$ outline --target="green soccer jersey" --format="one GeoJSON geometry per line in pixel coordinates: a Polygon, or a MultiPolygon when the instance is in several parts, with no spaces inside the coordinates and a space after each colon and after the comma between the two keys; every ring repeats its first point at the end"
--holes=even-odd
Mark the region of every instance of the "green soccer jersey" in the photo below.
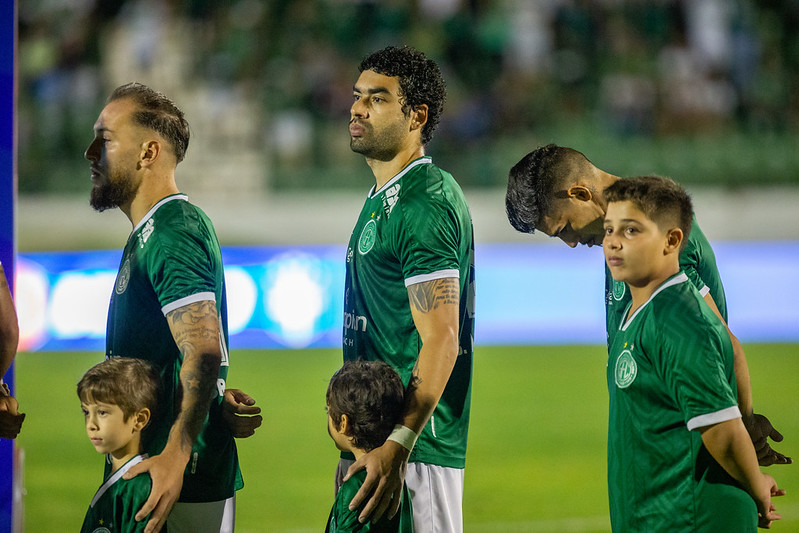
{"type": "Polygon", "coordinates": [[[417,283],[444,278],[458,278],[460,286],[459,354],[450,378],[430,420],[420,435],[409,460],[453,468],[464,468],[470,407],[474,322],[474,244],[471,217],[462,191],[451,175],[433,165],[428,156],[414,160],[379,190],[370,192],[351,236],[346,257],[346,269],[343,350],[345,360],[380,360],[394,366],[407,386],[421,347],[421,341],[411,315],[407,287],[417,283]]]}
{"type": "MultiPolygon", "coordinates": [[[[146,456],[137,455],[107,478],[95,494],[87,512],[80,533],[130,533],[143,532],[147,524],[147,519],[137,523],[134,518],[149,496],[151,488],[151,480],[148,474],[141,474],[129,480],[121,479],[128,469],[142,461],[146,456]]],[[[166,533],[166,525],[161,531],[166,533]]]]}
{"type": "Polygon", "coordinates": [[[361,470],[344,482],[338,492],[327,522],[325,533],[414,533],[411,497],[407,485],[403,486],[400,507],[394,518],[390,520],[385,516],[376,522],[359,523],[358,518],[362,509],[349,510],[348,505],[363,484],[367,474],[366,470],[361,470]]]}
{"type": "Polygon", "coordinates": [[[215,301],[218,309],[221,337],[222,360],[214,396],[203,428],[194,446],[186,470],[179,502],[206,502],[228,499],[242,485],[234,439],[222,416],[222,403],[228,369],[226,293],[221,251],[211,222],[201,210],[190,203],[185,195],[178,194],[164,198],[154,206],[134,229],[125,247],[110,303],[106,342],[107,356],[125,356],[145,359],[160,370],[164,391],[149,427],[143,436],[143,451],[152,456],[160,453],[167,441],[170,428],[179,410],[179,375],[183,358],[168,327],[166,315],[173,310],[198,301],[215,301]]]}
{"type": "Polygon", "coordinates": [[[706,304],[685,273],[681,272],[663,283],[646,303],[634,312],[620,327],[610,348],[607,369],[609,396],[608,473],[611,524],[614,531],[667,532],[754,532],[757,528],[757,513],[754,501],[712,457],[703,444],[699,428],[741,417],[737,406],[732,345],[724,325],[706,304]]]}
{"type": "MultiPolygon", "coordinates": [[[[685,273],[704,297],[709,292],[726,323],[727,317],[726,298],[720,275],[717,269],[715,255],[711,246],[698,224],[694,214],[691,232],[684,248],[680,254],[679,261],[681,270],[685,273]]],[[[615,281],[612,277],[607,265],[605,265],[605,300],[607,343],[609,348],[612,344],[614,335],[623,319],[624,313],[630,302],[631,298],[626,283],[615,281]]]]}

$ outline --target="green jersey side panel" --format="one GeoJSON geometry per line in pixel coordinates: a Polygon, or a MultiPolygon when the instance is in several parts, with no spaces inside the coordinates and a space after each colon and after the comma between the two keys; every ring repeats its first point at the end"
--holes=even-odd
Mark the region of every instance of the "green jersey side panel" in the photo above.
{"type": "Polygon", "coordinates": [[[421,347],[420,337],[413,323],[407,289],[412,284],[441,278],[458,278],[460,286],[459,356],[444,392],[429,422],[420,436],[409,460],[456,468],[464,468],[470,404],[474,326],[474,241],[470,214],[463,194],[453,177],[435,166],[425,157],[414,161],[381,189],[368,197],[353,231],[347,250],[343,344],[344,360],[381,360],[393,365],[407,386],[421,347]]]}
{"type": "MultiPolygon", "coordinates": [[[[715,255],[711,246],[698,224],[694,213],[691,232],[684,248],[680,255],[680,267],[699,291],[703,295],[709,292],[725,321],[727,321],[727,313],[726,298],[720,275],[717,268],[715,255]]],[[[605,264],[605,300],[607,343],[609,347],[612,343],[612,338],[623,320],[623,315],[630,301],[629,289],[625,283],[615,281],[612,277],[609,270],[605,264]]]]}
{"type": "Polygon", "coordinates": [[[666,281],[620,328],[609,351],[607,378],[609,393],[608,474],[611,523],[614,531],[757,531],[757,514],[754,501],[711,456],[703,445],[699,428],[740,417],[737,405],[732,345],[726,330],[718,318],[708,307],[685,273],[680,273],[666,281]]]}
{"type": "MultiPolygon", "coordinates": [[[[105,481],[95,495],[85,516],[84,522],[81,529],[81,533],[139,533],[145,530],[148,521],[136,522],[134,517],[146,501],[149,496],[151,488],[151,480],[148,474],[141,474],[129,480],[122,479],[122,475],[131,467],[143,460],[144,456],[138,455],[129,461],[109,477],[105,481]]],[[[167,531],[165,526],[161,531],[167,531]]]]}
{"type": "Polygon", "coordinates": [[[343,483],[338,492],[326,526],[325,533],[413,533],[413,513],[410,492],[407,486],[403,487],[400,507],[394,518],[390,520],[384,516],[377,522],[359,523],[358,518],[362,509],[349,510],[348,505],[363,484],[366,477],[366,470],[361,470],[343,483]]]}
{"type": "Polygon", "coordinates": [[[219,244],[211,222],[201,210],[188,202],[186,195],[174,195],[161,200],[134,229],[124,250],[109,309],[106,341],[107,356],[128,356],[147,360],[159,369],[164,390],[153,418],[143,437],[143,451],[152,456],[160,453],[166,443],[170,429],[179,409],[179,375],[182,363],[182,356],[173,338],[165,315],[173,310],[198,301],[212,300],[216,302],[221,335],[222,360],[215,393],[204,427],[194,446],[184,479],[180,500],[186,502],[217,501],[230,497],[242,484],[233,436],[222,417],[222,399],[229,366],[226,297],[223,266],[219,244]]]}

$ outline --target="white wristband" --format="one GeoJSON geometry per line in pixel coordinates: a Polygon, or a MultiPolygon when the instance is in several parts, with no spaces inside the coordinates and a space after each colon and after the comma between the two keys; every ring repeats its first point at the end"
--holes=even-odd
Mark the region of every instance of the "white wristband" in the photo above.
{"type": "Polygon", "coordinates": [[[408,450],[409,452],[412,451],[418,436],[413,430],[403,425],[397,424],[387,439],[398,443],[408,450]]]}

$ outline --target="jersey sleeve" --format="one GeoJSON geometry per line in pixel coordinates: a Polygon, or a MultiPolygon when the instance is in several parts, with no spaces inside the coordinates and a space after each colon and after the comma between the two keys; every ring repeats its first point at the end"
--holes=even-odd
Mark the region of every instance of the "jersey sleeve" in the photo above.
{"type": "Polygon", "coordinates": [[[687,428],[691,430],[740,417],[736,396],[730,384],[732,369],[726,366],[733,363],[731,357],[732,349],[729,338],[724,335],[720,322],[715,326],[711,321],[717,317],[702,313],[699,300],[691,300],[690,305],[662,308],[657,314],[658,323],[664,326],[659,328],[661,353],[660,370],[668,389],[682,412],[687,428]],[[729,362],[725,364],[725,353],[730,355],[729,362]]]}
{"type": "Polygon", "coordinates": [[[350,510],[348,507],[350,502],[362,485],[362,480],[358,477],[351,478],[341,486],[336,497],[336,503],[330,517],[326,531],[331,533],[340,532],[367,532],[372,530],[371,526],[371,522],[361,523],[358,518],[362,509],[350,510]]]}
{"type": "Polygon", "coordinates": [[[435,279],[452,278],[459,278],[458,247],[461,235],[458,219],[452,207],[447,202],[437,198],[418,198],[404,206],[402,230],[398,240],[398,251],[406,286],[435,279]]]}
{"type": "Polygon", "coordinates": [[[153,288],[165,314],[173,310],[196,301],[210,300],[215,301],[215,287],[213,257],[208,247],[208,240],[204,238],[204,231],[200,225],[190,224],[175,224],[159,230],[148,246],[152,246],[147,255],[147,269],[153,288]]]}
{"type": "Polygon", "coordinates": [[[700,271],[700,265],[702,261],[701,253],[701,249],[689,236],[689,240],[686,244],[686,247],[680,255],[679,259],[681,271],[685,272],[691,282],[704,298],[709,292],[709,288],[703,280],[700,271]]]}

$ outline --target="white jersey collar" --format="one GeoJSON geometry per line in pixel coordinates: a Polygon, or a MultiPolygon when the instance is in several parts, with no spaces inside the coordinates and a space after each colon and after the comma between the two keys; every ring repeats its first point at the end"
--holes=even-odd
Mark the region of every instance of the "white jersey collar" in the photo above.
{"type": "Polygon", "coordinates": [[[177,193],[166,197],[162,199],[154,205],[132,230],[132,234],[139,229],[146,221],[152,217],[159,207],[170,201],[177,200],[181,200],[188,201],[188,196],[183,193],[177,193]]]}
{"type": "MultiPolygon", "coordinates": [[[[625,331],[636,317],[653,299],[660,292],[671,286],[688,281],[688,276],[683,272],[681,272],[668,279],[657,288],[644,304],[641,305],[633,314],[630,318],[622,322],[619,329],[621,331],[625,331]]],[[[632,305],[632,300],[625,310],[625,316],[629,311],[629,310],[632,305]]]]}
{"type": "Polygon", "coordinates": [[[370,199],[395,183],[416,166],[423,164],[427,164],[432,162],[432,158],[429,156],[423,156],[410,163],[397,174],[382,186],[379,190],[375,190],[375,185],[370,190],[368,196],[370,199]]]}
{"type": "Polygon", "coordinates": [[[106,491],[120,479],[130,468],[149,457],[147,454],[141,454],[135,456],[116,471],[106,480],[97,492],[91,502],[89,507],[93,507],[106,491]]]}

